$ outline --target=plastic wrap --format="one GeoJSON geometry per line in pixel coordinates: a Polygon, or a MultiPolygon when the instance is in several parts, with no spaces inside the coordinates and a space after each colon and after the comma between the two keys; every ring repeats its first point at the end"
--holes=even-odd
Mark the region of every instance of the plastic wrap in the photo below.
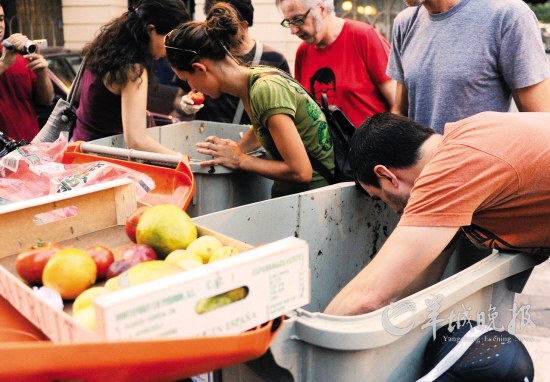
{"type": "Polygon", "coordinates": [[[39,143],[23,146],[7,155],[0,160],[0,205],[66,191],[104,182],[124,178],[131,178],[136,186],[136,194],[139,199],[143,198],[146,194],[155,188],[155,183],[148,175],[129,168],[105,161],[97,161],[80,164],[62,164],[61,160],[68,144],[66,135],[62,135],[57,141],[50,143],[39,143]]]}

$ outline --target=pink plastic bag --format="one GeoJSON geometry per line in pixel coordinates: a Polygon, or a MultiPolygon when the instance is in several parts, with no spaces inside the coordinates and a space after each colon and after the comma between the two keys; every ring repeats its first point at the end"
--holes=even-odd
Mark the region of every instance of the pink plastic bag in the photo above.
{"type": "Polygon", "coordinates": [[[144,197],[147,193],[155,188],[155,183],[148,175],[116,164],[103,161],[99,161],[80,164],[64,164],[60,162],[67,145],[67,136],[63,136],[53,143],[39,143],[23,146],[7,155],[0,160],[0,205],[80,188],[109,181],[125,178],[133,180],[136,187],[136,193],[138,200],[144,197]]]}

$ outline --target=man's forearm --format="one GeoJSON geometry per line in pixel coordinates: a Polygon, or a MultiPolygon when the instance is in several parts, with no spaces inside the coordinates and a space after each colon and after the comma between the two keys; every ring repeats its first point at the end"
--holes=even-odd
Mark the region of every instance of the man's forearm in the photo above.
{"type": "Polygon", "coordinates": [[[550,78],[547,78],[539,83],[528,87],[513,90],[514,100],[519,111],[522,112],[550,112],[550,78]]]}
{"type": "Polygon", "coordinates": [[[408,91],[403,83],[397,82],[396,84],[395,97],[395,101],[390,110],[392,113],[404,116],[408,116],[408,91]]]}
{"type": "Polygon", "coordinates": [[[37,74],[37,83],[35,97],[35,102],[40,105],[48,105],[52,103],[54,95],[53,86],[51,81],[48,76],[46,71],[42,72],[44,73],[37,74]]]}
{"type": "Polygon", "coordinates": [[[398,226],[372,261],[353,279],[339,292],[326,308],[325,313],[337,315],[354,315],[366,313],[373,311],[418,291],[437,281],[442,273],[448,257],[440,258],[440,255],[452,240],[459,227],[409,227],[398,226]]]}

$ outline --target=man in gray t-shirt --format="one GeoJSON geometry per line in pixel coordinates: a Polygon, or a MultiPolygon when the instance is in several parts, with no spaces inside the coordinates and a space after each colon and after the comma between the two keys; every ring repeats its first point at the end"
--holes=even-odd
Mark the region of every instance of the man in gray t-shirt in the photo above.
{"type": "Polygon", "coordinates": [[[393,26],[392,47],[387,74],[398,81],[395,106],[392,111],[409,117],[420,123],[430,126],[439,133],[443,133],[444,124],[462,119],[482,111],[508,112],[513,97],[520,111],[550,111],[550,66],[544,50],[537,18],[522,0],[455,0],[446,2],[439,0],[405,0],[410,7],[401,12],[396,18],[393,26]]]}

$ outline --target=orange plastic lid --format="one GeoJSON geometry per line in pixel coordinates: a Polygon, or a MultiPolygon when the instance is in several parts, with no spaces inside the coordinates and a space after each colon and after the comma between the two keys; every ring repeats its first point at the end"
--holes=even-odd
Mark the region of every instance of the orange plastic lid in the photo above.
{"type": "Polygon", "coordinates": [[[80,379],[88,381],[173,381],[254,359],[264,354],[268,349],[282,322],[282,317],[249,331],[236,335],[182,339],[149,340],[145,341],[71,344],[55,344],[47,340],[44,335],[15,310],[6,300],[0,297],[0,327],[20,334],[12,338],[10,334],[0,340],[0,358],[6,360],[0,370],[0,380],[19,381],[48,381],[62,379],[80,379]]]}
{"type": "Polygon", "coordinates": [[[62,163],[67,164],[79,164],[100,161],[104,161],[117,164],[143,173],[152,178],[155,183],[155,189],[139,201],[150,206],[162,204],[173,204],[185,210],[191,201],[195,191],[195,183],[188,156],[183,158],[175,169],[136,162],[82,153],[80,147],[83,142],[79,141],[69,145],[66,150],[62,159],[62,163]]]}
{"type": "Polygon", "coordinates": [[[43,333],[17,311],[7,300],[0,296],[0,343],[11,342],[38,341],[47,341],[48,339],[43,333]]]}

